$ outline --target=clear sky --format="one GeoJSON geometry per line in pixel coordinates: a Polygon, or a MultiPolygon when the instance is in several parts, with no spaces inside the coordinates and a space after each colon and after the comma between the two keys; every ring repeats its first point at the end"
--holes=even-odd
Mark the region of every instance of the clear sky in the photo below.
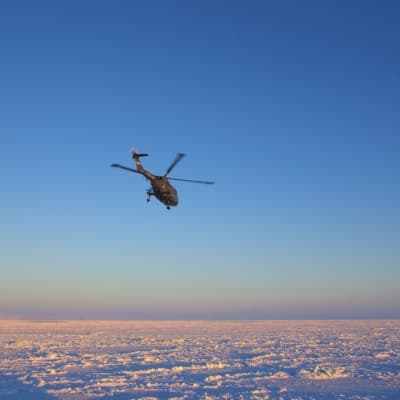
{"type": "Polygon", "coordinates": [[[8,1],[1,3],[0,26],[0,318],[137,318],[142,319],[251,318],[400,318],[400,111],[400,6],[398,1],[60,1],[8,1]],[[214,186],[176,182],[181,204],[170,211],[154,199],[147,205],[145,178],[109,167],[112,162],[131,165],[130,146],[151,154],[142,162],[152,173],[163,173],[178,151],[188,155],[170,175],[181,178],[215,180],[214,186]]]}

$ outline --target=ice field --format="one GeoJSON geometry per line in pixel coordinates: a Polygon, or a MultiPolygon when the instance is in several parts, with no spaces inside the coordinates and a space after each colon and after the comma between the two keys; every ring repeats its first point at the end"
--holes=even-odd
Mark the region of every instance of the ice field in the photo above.
{"type": "Polygon", "coordinates": [[[193,322],[139,321],[0,321],[0,400],[111,399],[119,400],[138,399],[292,399],[357,399],[361,400],[384,399],[400,399],[400,321],[197,321],[193,322]]]}

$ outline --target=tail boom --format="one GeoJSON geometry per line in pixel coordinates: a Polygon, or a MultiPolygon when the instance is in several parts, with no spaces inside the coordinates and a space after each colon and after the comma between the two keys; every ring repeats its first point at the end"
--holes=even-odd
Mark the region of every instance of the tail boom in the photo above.
{"type": "Polygon", "coordinates": [[[144,175],[147,179],[151,180],[155,178],[152,174],[144,169],[141,163],[140,158],[143,157],[150,155],[146,153],[136,153],[134,150],[132,153],[132,156],[135,162],[138,172],[144,175]]]}

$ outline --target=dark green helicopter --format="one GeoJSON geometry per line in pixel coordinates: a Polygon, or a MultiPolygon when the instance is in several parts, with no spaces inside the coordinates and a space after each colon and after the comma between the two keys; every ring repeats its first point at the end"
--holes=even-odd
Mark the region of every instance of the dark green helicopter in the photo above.
{"type": "Polygon", "coordinates": [[[155,196],[159,201],[166,205],[168,210],[172,206],[178,206],[178,198],[176,189],[169,183],[169,180],[182,181],[187,182],[207,184],[215,184],[211,181],[192,180],[166,177],[185,155],[184,153],[178,153],[176,157],[163,176],[155,175],[144,169],[139,158],[149,155],[145,153],[138,153],[132,149],[132,156],[135,161],[136,167],[138,169],[134,169],[114,163],[110,166],[113,167],[120,168],[125,170],[143,175],[151,183],[151,187],[147,191],[147,202],[150,201],[151,196],[155,196]]]}

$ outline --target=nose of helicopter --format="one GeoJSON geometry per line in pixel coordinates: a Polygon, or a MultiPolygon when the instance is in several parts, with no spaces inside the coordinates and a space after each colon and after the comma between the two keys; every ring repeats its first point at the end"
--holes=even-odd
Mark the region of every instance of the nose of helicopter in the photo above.
{"type": "Polygon", "coordinates": [[[173,191],[170,192],[164,195],[164,199],[162,200],[168,207],[171,206],[177,206],[178,202],[178,198],[176,193],[173,191]]]}
{"type": "Polygon", "coordinates": [[[171,192],[169,194],[169,204],[172,206],[177,206],[178,202],[178,197],[177,192],[175,188],[172,188],[171,192]]]}

